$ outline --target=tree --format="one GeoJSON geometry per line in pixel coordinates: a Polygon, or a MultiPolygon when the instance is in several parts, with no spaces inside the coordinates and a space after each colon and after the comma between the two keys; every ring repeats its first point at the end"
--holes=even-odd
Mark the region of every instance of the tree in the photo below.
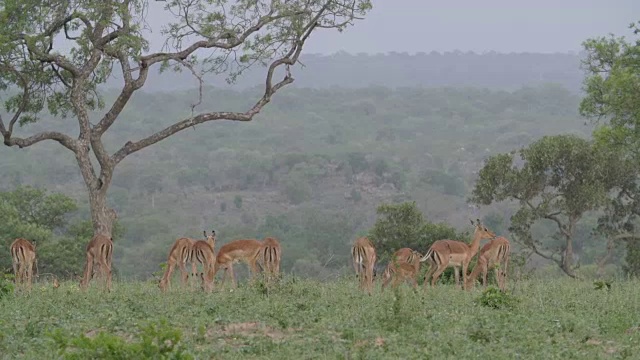
{"type": "Polygon", "coordinates": [[[77,210],[77,205],[75,201],[64,194],[58,193],[47,194],[47,190],[26,186],[20,186],[10,192],[0,192],[0,202],[7,203],[16,210],[19,221],[32,224],[51,231],[64,227],[67,222],[67,215],[77,210]]]}
{"type": "Polygon", "coordinates": [[[44,141],[55,141],[74,154],[88,192],[94,233],[111,235],[116,213],[107,206],[106,197],[116,166],[128,156],[186,129],[202,123],[217,120],[251,121],[281,88],[293,82],[290,67],[296,64],[305,44],[312,32],[325,28],[343,30],[366,13],[372,6],[370,0],[295,0],[289,1],[269,0],[170,0],[162,5],[166,14],[174,14],[174,21],[164,25],[165,51],[151,52],[143,31],[147,25],[145,16],[149,8],[159,3],[143,0],[6,0],[0,9],[3,26],[0,30],[0,90],[4,91],[6,111],[10,114],[7,121],[0,116],[0,131],[7,146],[28,147],[44,141]],[[207,73],[227,74],[230,82],[255,63],[267,66],[264,91],[254,104],[245,111],[196,112],[197,102],[192,106],[192,115],[155,133],[137,140],[120,139],[125,143],[115,151],[106,147],[102,137],[117,120],[135,92],[143,88],[151,69],[188,69],[200,82],[200,100],[202,96],[202,76],[207,73]],[[23,127],[47,117],[43,113],[45,109],[54,117],[72,117],[77,120],[78,136],[74,137],[61,131],[59,123],[50,122],[56,129],[23,137],[15,136],[16,124],[23,127]],[[119,69],[122,85],[119,94],[108,107],[99,91],[101,84],[114,79],[114,69],[119,69]],[[100,118],[92,119],[91,111],[108,108],[100,118]]]}
{"type": "Polygon", "coordinates": [[[471,198],[472,203],[486,205],[507,200],[517,200],[521,208],[512,216],[510,231],[514,233],[516,239],[542,257],[555,262],[568,276],[575,277],[573,255],[573,239],[576,229],[576,225],[584,213],[601,208],[606,203],[608,192],[611,187],[608,176],[616,161],[610,152],[602,151],[587,140],[571,135],[560,135],[556,136],[546,136],[527,147],[519,151],[521,165],[515,164],[514,153],[502,154],[491,157],[481,170],[471,198]],[[532,235],[531,226],[540,220],[548,220],[555,224],[558,231],[554,237],[561,241],[558,249],[546,248],[538,238],[532,235]]]}
{"type": "MultiPolygon", "coordinates": [[[[49,244],[55,230],[63,230],[67,225],[67,218],[69,214],[75,211],[77,207],[74,200],[62,194],[55,193],[49,194],[44,190],[30,187],[20,187],[10,192],[0,192],[0,241],[0,248],[7,249],[15,238],[23,237],[35,242],[40,255],[41,251],[41,245],[45,247],[49,244]]],[[[11,261],[9,256],[1,256],[0,261],[0,270],[11,267],[11,261]]]]}
{"type": "Polygon", "coordinates": [[[640,22],[630,26],[636,38],[632,43],[621,37],[603,37],[586,40],[583,44],[587,54],[583,66],[587,74],[584,82],[586,94],[580,105],[580,114],[598,123],[598,127],[594,132],[595,141],[600,146],[616,153],[616,158],[621,160],[619,170],[611,177],[615,184],[616,194],[607,205],[605,213],[599,220],[598,231],[608,236],[607,254],[600,261],[603,265],[611,254],[617,240],[627,240],[626,272],[640,276],[640,236],[637,229],[637,221],[640,214],[640,188],[637,181],[639,176],[640,154],[640,39],[640,22]]]}
{"type": "Polygon", "coordinates": [[[397,204],[382,204],[377,209],[377,213],[379,217],[373,227],[369,232],[369,236],[374,244],[378,257],[382,261],[387,260],[397,250],[404,247],[408,247],[414,250],[425,252],[434,241],[441,239],[460,239],[462,235],[456,233],[455,229],[443,223],[435,224],[425,220],[422,213],[414,201],[397,204]]]}

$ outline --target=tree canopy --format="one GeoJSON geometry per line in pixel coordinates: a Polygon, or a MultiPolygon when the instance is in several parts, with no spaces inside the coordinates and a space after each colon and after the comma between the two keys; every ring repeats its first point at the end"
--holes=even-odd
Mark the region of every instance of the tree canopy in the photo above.
{"type": "Polygon", "coordinates": [[[381,204],[377,209],[378,218],[370,232],[370,237],[376,248],[379,260],[382,262],[389,260],[394,252],[400,248],[407,247],[420,252],[425,253],[434,241],[442,239],[447,239],[462,240],[465,234],[458,234],[454,228],[444,223],[433,223],[424,219],[422,212],[418,208],[415,201],[396,204],[381,204]]]}
{"type": "Polygon", "coordinates": [[[512,216],[510,229],[519,241],[539,255],[557,263],[567,275],[574,276],[573,243],[577,223],[585,213],[601,208],[606,202],[609,191],[613,187],[614,169],[617,157],[595,145],[591,141],[572,135],[558,135],[544,137],[519,151],[519,159],[514,157],[514,153],[502,154],[491,157],[480,172],[471,200],[475,203],[485,205],[506,200],[516,200],[520,206],[519,210],[512,216]],[[560,242],[557,248],[543,248],[541,239],[533,235],[531,229],[532,225],[539,220],[546,220],[555,223],[558,231],[556,235],[560,242]]]}
{"type": "Polygon", "coordinates": [[[594,134],[594,138],[599,146],[616,153],[616,158],[625,160],[612,179],[615,183],[615,194],[607,205],[604,214],[599,220],[598,230],[609,236],[609,248],[613,247],[616,240],[627,239],[627,259],[626,270],[630,273],[640,276],[640,235],[637,230],[637,221],[640,214],[640,190],[638,186],[640,158],[640,36],[640,22],[629,26],[636,38],[630,41],[623,37],[601,37],[587,40],[584,44],[587,55],[583,65],[587,75],[584,82],[586,94],[580,105],[580,114],[598,123],[598,127],[594,134]]]}

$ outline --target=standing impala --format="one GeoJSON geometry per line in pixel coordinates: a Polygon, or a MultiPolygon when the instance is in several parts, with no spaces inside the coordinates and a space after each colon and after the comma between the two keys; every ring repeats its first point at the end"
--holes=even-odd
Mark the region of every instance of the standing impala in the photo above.
{"type": "Polygon", "coordinates": [[[392,287],[395,288],[399,285],[401,281],[411,281],[415,290],[418,286],[416,278],[419,272],[422,254],[409,248],[401,248],[393,254],[393,255],[383,274],[382,292],[392,279],[393,279],[392,287]]]}
{"type": "Polygon", "coordinates": [[[361,289],[366,289],[370,296],[373,286],[373,271],[376,259],[376,253],[375,248],[371,242],[367,237],[361,237],[357,239],[352,247],[351,252],[354,269],[359,279],[361,289]]]}
{"type": "Polygon", "coordinates": [[[33,269],[36,257],[35,245],[23,238],[17,238],[10,246],[10,250],[15,278],[16,285],[26,283],[27,289],[30,290],[32,285],[33,269]]]}
{"type": "Polygon", "coordinates": [[[279,242],[277,239],[270,237],[266,237],[263,241],[263,248],[260,250],[261,254],[261,260],[267,277],[266,280],[270,281],[279,276],[281,257],[281,247],[279,242]]]}
{"type": "MultiPolygon", "coordinates": [[[[215,274],[214,266],[215,262],[215,255],[214,251],[215,245],[215,233],[213,230],[211,235],[207,236],[207,240],[201,240],[197,241],[193,244],[191,257],[193,265],[191,269],[195,269],[195,262],[198,262],[203,265],[203,271],[200,275],[202,282],[202,289],[207,292],[211,291],[213,287],[213,282],[215,274]]],[[[206,230],[205,235],[206,237],[206,230]]]]}
{"type": "Polygon", "coordinates": [[[89,282],[93,277],[93,268],[96,264],[98,272],[105,282],[107,291],[110,291],[112,279],[112,263],[113,243],[112,238],[102,234],[97,234],[92,239],[87,246],[86,251],[86,262],[83,277],[80,282],[80,286],[83,290],[87,288],[89,282]]]}
{"type": "Polygon", "coordinates": [[[494,268],[496,280],[500,289],[504,291],[506,287],[507,269],[509,261],[510,251],[510,243],[505,237],[498,237],[485,244],[480,250],[478,260],[474,269],[467,279],[464,287],[468,290],[472,287],[476,279],[481,271],[483,274],[483,286],[487,288],[487,273],[490,268],[494,268]]]}
{"type": "MultiPolygon", "coordinates": [[[[167,263],[167,268],[162,278],[159,283],[159,287],[164,291],[170,286],[170,278],[177,265],[181,273],[181,279],[183,286],[187,283],[189,278],[189,274],[186,268],[186,263],[191,262],[191,273],[192,277],[196,275],[196,259],[192,257],[193,246],[197,240],[182,237],[176,240],[169,253],[167,263]]],[[[207,242],[214,248],[215,244],[215,231],[212,230],[210,235],[207,235],[205,230],[204,233],[207,242]]]]}
{"type": "Polygon", "coordinates": [[[222,246],[217,254],[214,269],[214,276],[221,269],[225,269],[221,284],[224,284],[225,279],[229,273],[234,287],[237,287],[237,285],[233,269],[233,262],[243,261],[248,264],[252,279],[255,277],[259,270],[257,263],[259,259],[260,251],[263,247],[263,242],[255,239],[241,239],[237,240],[234,240],[222,246]]]}
{"type": "Polygon", "coordinates": [[[424,286],[426,287],[430,276],[433,276],[431,282],[431,286],[435,286],[436,281],[445,269],[450,266],[454,268],[454,273],[456,286],[459,286],[459,268],[462,267],[463,283],[466,283],[468,266],[471,260],[477,254],[481,239],[492,239],[497,235],[481,224],[478,218],[475,224],[471,219],[471,224],[475,226],[473,241],[469,244],[460,241],[448,240],[439,240],[434,242],[426,253],[421,259],[422,262],[427,261],[430,267],[424,278],[424,286]]]}

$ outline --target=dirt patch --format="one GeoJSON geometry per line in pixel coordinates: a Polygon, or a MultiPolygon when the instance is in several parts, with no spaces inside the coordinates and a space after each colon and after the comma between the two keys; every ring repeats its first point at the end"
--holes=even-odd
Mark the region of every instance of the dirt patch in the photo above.
{"type": "Polygon", "coordinates": [[[232,323],[221,326],[217,328],[212,328],[207,331],[207,336],[219,336],[235,338],[239,336],[246,337],[263,336],[268,337],[274,340],[281,340],[286,337],[291,333],[301,329],[288,329],[284,331],[279,330],[267,325],[257,322],[244,322],[242,323],[232,323]]]}

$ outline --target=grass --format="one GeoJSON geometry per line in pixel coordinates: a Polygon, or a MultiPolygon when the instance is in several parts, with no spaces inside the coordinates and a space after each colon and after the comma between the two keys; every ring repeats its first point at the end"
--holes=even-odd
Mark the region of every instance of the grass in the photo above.
{"type": "Polygon", "coordinates": [[[381,293],[379,283],[372,297],[357,291],[355,279],[344,279],[330,283],[285,278],[279,286],[268,291],[259,283],[253,286],[243,285],[234,291],[217,290],[210,294],[194,291],[181,291],[175,281],[170,292],[162,295],[154,282],[116,282],[111,293],[106,295],[97,286],[84,293],[79,291],[76,283],[62,283],[58,290],[44,283],[35,284],[31,294],[9,294],[0,299],[0,359],[103,358],[289,359],[445,359],[449,358],[508,359],[520,358],[567,359],[637,358],[640,347],[640,281],[614,281],[610,290],[594,288],[593,283],[565,279],[544,281],[532,280],[510,284],[510,295],[478,287],[466,293],[447,284],[415,293],[407,286],[381,293]]]}

